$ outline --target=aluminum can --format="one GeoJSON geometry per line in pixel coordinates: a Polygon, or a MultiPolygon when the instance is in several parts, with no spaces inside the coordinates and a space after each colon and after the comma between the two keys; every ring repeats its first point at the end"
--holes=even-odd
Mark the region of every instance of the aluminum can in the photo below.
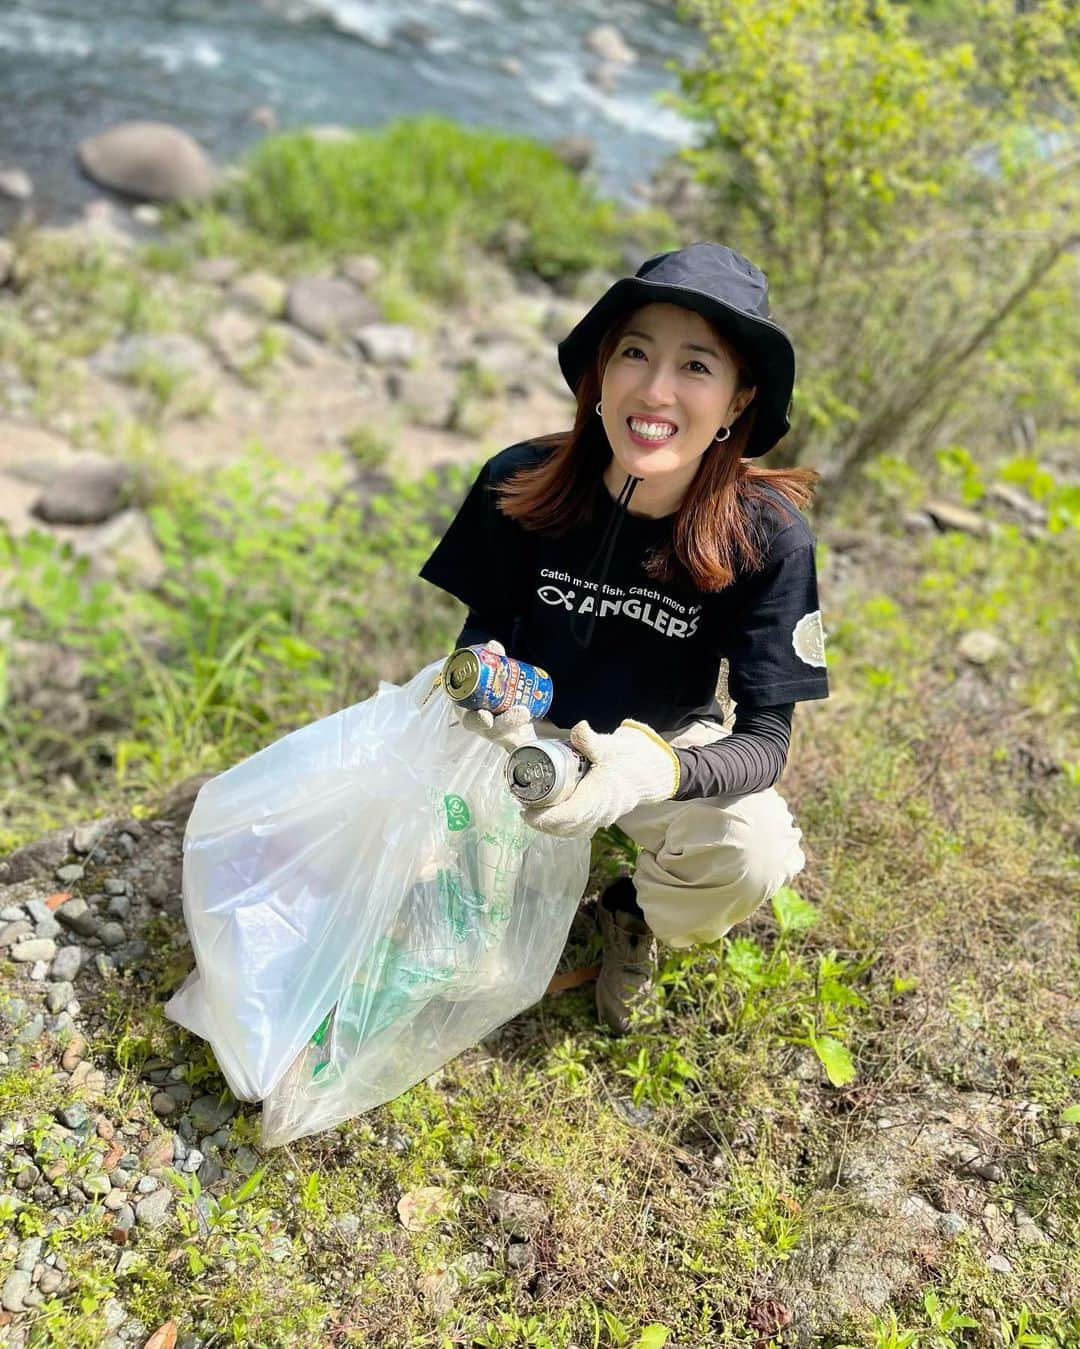
{"type": "Polygon", "coordinates": [[[505,656],[501,656],[482,646],[470,646],[453,651],[444,665],[442,675],[443,686],[448,696],[457,704],[471,710],[486,710],[497,716],[516,706],[526,707],[532,719],[542,718],[550,708],[553,698],[553,687],[550,675],[539,667],[505,656]]]}
{"type": "Polygon", "coordinates": [[[512,751],[508,758],[505,770],[508,788],[519,801],[529,805],[555,805],[571,795],[590,766],[589,760],[567,741],[548,739],[525,744],[512,751]]]}

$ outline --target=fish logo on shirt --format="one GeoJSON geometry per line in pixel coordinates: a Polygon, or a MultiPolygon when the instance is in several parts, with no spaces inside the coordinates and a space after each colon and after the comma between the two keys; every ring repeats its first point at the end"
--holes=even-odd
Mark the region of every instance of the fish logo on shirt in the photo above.
{"type": "Polygon", "coordinates": [[[554,585],[548,585],[538,588],[537,595],[545,603],[553,606],[561,604],[570,612],[574,612],[574,601],[576,592],[572,590],[564,591],[554,585]]]}

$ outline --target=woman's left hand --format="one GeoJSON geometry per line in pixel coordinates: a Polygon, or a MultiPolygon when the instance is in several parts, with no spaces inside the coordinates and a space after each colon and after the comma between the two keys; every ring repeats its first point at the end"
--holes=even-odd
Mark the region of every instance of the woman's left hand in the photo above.
{"type": "Polygon", "coordinates": [[[527,808],[523,811],[524,821],[537,830],[564,837],[586,837],[643,803],[671,799],[679,788],[680,766],[674,750],[650,726],[626,719],[612,734],[595,733],[587,721],[577,722],[570,734],[570,743],[589,759],[591,766],[569,799],[553,805],[527,808]]]}

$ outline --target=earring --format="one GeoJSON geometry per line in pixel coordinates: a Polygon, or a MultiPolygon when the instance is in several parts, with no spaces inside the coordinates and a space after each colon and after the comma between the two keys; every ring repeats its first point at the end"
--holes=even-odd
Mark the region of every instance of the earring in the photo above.
{"type": "Polygon", "coordinates": [[[730,438],[731,432],[731,427],[722,427],[723,435],[718,434],[713,438],[716,443],[724,443],[730,438]]]}
{"type": "Polygon", "coordinates": [[[602,415],[602,402],[598,401],[595,407],[595,411],[597,415],[602,415]]]}

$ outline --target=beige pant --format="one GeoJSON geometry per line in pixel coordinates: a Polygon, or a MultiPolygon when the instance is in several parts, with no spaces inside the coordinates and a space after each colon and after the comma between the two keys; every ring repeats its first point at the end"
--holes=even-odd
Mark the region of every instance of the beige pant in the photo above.
{"type": "MultiPolygon", "coordinates": [[[[644,804],[621,817],[616,824],[642,848],[633,877],[638,899],[652,932],[669,946],[680,948],[716,941],[794,878],[806,864],[800,844],[801,835],[784,800],[774,788],[750,794],[644,804]]],[[[718,722],[702,719],[667,739],[677,749],[709,744],[728,734],[718,722]]],[[[537,735],[566,738],[567,733],[544,721],[537,726],[537,735]]]]}

